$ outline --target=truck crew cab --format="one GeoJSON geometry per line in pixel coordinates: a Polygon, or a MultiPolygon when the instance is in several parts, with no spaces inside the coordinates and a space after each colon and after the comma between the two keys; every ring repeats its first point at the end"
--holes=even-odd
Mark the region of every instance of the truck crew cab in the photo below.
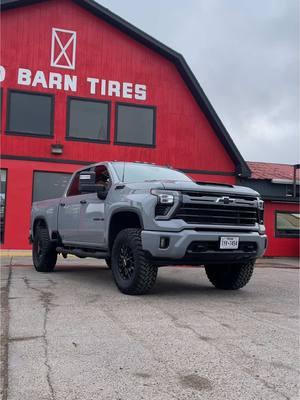
{"type": "Polygon", "coordinates": [[[256,258],[263,255],[267,242],[263,220],[263,203],[258,193],[248,188],[222,184],[211,184],[195,182],[186,175],[176,170],[145,163],[119,162],[104,162],[91,165],[74,173],[67,188],[61,198],[34,202],[32,206],[30,236],[33,247],[33,263],[38,272],[51,272],[55,268],[58,253],[66,256],[70,253],[81,258],[90,257],[105,259],[111,269],[116,284],[121,292],[134,295],[147,293],[154,285],[157,275],[158,267],[173,265],[204,265],[208,278],[215,287],[222,289],[238,289],[247,284],[252,275],[256,258]]]}

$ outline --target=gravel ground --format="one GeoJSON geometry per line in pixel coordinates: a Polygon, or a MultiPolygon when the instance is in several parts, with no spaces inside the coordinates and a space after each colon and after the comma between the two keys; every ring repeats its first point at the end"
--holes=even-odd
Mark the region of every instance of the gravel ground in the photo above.
{"type": "Polygon", "coordinates": [[[252,280],[243,290],[232,292],[215,290],[209,283],[202,268],[161,268],[153,293],[140,297],[131,297],[120,294],[113,283],[110,270],[95,261],[83,261],[79,263],[73,259],[62,263],[53,274],[41,274],[34,271],[29,259],[5,260],[1,269],[1,323],[1,371],[3,400],[141,400],[246,399],[299,399],[299,270],[282,268],[257,268],[252,280]]]}

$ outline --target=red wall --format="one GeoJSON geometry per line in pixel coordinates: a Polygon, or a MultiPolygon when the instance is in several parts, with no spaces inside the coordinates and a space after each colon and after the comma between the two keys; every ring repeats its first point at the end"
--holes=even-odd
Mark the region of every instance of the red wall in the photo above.
{"type": "MultiPolygon", "coordinates": [[[[55,138],[51,139],[14,136],[2,134],[2,153],[26,156],[51,157],[50,150],[51,143],[59,142],[64,145],[63,159],[95,161],[116,159],[123,160],[139,160],[172,165],[178,168],[187,169],[234,172],[235,165],[214,132],[173,64],[155,52],[147,48],[70,0],[54,0],[2,12],[1,32],[2,36],[1,61],[7,72],[6,79],[3,83],[3,115],[6,115],[6,106],[7,88],[18,88],[22,90],[32,90],[29,86],[17,86],[17,71],[19,67],[47,72],[51,71],[78,76],[78,93],[60,91],[52,89],[44,89],[40,86],[32,89],[42,92],[55,93],[55,138]],[[115,101],[125,101],[119,98],[89,95],[86,77],[94,77],[124,82],[143,83],[147,84],[147,98],[146,102],[135,100],[126,100],[127,102],[152,105],[157,107],[156,149],[113,145],[114,131],[115,101]],[[66,129],[66,108],[68,95],[103,99],[112,101],[111,130],[111,144],[101,144],[65,141],[66,129]],[[52,27],[77,31],[77,46],[76,71],[50,67],[51,38],[52,27]]],[[[5,132],[5,117],[3,119],[1,132],[5,132]]]]}
{"type": "Polygon", "coordinates": [[[279,203],[267,201],[265,203],[265,222],[268,238],[268,247],[265,256],[295,257],[299,257],[299,238],[283,238],[275,237],[275,211],[294,211],[299,213],[299,209],[297,204],[283,203],[279,203]]]}

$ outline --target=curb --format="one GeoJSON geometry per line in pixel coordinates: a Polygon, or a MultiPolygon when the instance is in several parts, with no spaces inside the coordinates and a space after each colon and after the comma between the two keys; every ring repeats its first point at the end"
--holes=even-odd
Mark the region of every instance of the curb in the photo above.
{"type": "Polygon", "coordinates": [[[31,257],[32,253],[31,254],[31,250],[0,250],[0,257],[31,257]]]}
{"type": "MultiPolygon", "coordinates": [[[[0,250],[0,258],[5,257],[11,257],[15,258],[22,257],[32,257],[32,251],[30,250],[0,250]]],[[[68,258],[76,258],[76,256],[72,255],[68,255],[68,258]]]]}

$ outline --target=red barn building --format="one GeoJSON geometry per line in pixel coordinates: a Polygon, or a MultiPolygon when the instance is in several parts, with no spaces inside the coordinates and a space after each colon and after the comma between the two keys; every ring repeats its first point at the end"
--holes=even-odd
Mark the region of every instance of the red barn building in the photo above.
{"type": "Polygon", "coordinates": [[[182,56],[91,0],[1,0],[1,63],[0,68],[1,100],[1,239],[4,249],[29,249],[28,235],[31,201],[60,196],[72,172],[83,165],[102,160],[137,160],[172,166],[189,174],[196,180],[232,183],[250,176],[250,169],[242,157],[182,56]]]}

